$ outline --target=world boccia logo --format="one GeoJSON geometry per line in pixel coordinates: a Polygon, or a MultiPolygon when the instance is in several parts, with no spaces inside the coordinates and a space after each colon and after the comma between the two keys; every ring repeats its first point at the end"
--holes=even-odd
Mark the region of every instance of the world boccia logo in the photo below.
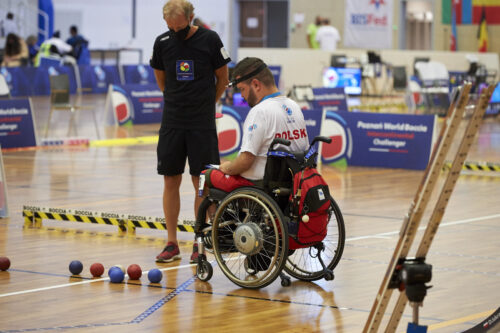
{"type": "Polygon", "coordinates": [[[188,63],[186,62],[182,62],[180,65],[180,70],[184,72],[188,72],[190,69],[190,67],[188,63]]]}
{"type": "Polygon", "coordinates": [[[238,151],[239,149],[242,136],[242,129],[241,124],[243,123],[240,115],[236,111],[231,108],[227,106],[223,106],[222,109],[223,117],[217,120],[217,124],[218,142],[219,152],[221,156],[226,156],[234,153],[238,151]]]}
{"type": "Polygon", "coordinates": [[[328,111],[325,118],[325,124],[322,126],[321,135],[331,138],[332,142],[329,144],[323,144],[322,149],[322,158],[325,163],[332,163],[344,160],[351,156],[352,150],[351,146],[352,144],[352,137],[350,131],[347,127],[347,123],[341,116],[334,112],[328,111]]]}

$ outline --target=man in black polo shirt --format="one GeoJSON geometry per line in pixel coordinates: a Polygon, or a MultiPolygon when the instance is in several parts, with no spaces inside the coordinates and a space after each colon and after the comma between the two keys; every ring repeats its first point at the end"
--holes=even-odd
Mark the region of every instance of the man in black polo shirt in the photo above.
{"type": "MultiPolygon", "coordinates": [[[[157,167],[158,173],[164,176],[163,206],[166,220],[168,236],[167,244],[162,252],[156,258],[156,262],[170,262],[180,258],[176,230],[180,206],[180,195],[179,190],[187,156],[192,180],[196,194],[200,174],[207,164],[220,164],[219,157],[217,135],[215,124],[215,105],[222,95],[228,82],[228,71],[227,64],[230,59],[217,33],[201,27],[189,25],[194,16],[192,3],[185,0],[170,0],[163,6],[163,14],[169,30],[156,38],[150,64],[154,71],[158,86],[163,91],[165,103],[157,150],[158,163],[157,167]]],[[[201,198],[195,197],[195,215],[201,198]]],[[[196,243],[193,251],[192,260],[197,258],[196,243]]]]}

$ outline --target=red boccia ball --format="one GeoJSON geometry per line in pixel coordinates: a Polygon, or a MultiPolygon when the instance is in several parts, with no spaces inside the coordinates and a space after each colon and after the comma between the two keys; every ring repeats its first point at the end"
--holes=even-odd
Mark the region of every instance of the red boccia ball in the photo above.
{"type": "Polygon", "coordinates": [[[104,266],[100,263],[95,263],[90,266],[90,271],[93,277],[101,277],[104,272],[104,266]]]}
{"type": "Polygon", "coordinates": [[[5,271],[9,269],[10,265],[11,264],[9,259],[6,257],[0,257],[0,269],[1,271],[5,271]]]}
{"type": "Polygon", "coordinates": [[[128,267],[127,272],[129,279],[134,280],[139,280],[142,275],[142,271],[140,266],[136,264],[133,264],[128,267]]]}

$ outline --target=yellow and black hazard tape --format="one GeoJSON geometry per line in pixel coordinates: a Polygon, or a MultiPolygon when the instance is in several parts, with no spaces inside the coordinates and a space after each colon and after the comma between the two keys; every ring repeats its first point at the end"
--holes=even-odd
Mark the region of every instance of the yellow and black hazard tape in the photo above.
{"type": "MultiPolygon", "coordinates": [[[[500,164],[491,163],[485,162],[474,162],[466,161],[463,166],[462,170],[474,171],[491,172],[500,172],[500,164]]],[[[446,162],[443,167],[443,169],[448,170],[451,168],[452,163],[450,162],[446,162]]]]}
{"type": "MultiPolygon", "coordinates": [[[[130,235],[135,235],[135,229],[139,228],[167,230],[164,218],[133,215],[129,214],[122,214],[99,212],[84,210],[79,210],[60,208],[51,208],[27,205],[23,205],[23,214],[25,222],[25,227],[34,227],[38,228],[42,226],[42,220],[45,219],[65,221],[111,225],[117,226],[120,234],[126,232],[130,235]]],[[[184,220],[182,223],[177,225],[177,230],[185,232],[194,232],[194,222],[184,220]]]]}

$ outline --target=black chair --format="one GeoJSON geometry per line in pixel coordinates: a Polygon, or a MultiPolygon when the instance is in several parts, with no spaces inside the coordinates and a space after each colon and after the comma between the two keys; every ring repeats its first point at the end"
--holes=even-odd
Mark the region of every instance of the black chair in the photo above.
{"type": "Polygon", "coordinates": [[[344,68],[346,67],[347,59],[346,55],[332,55],[331,57],[330,66],[336,68],[344,68]]]}
{"type": "Polygon", "coordinates": [[[394,90],[406,90],[407,86],[407,78],[406,67],[404,66],[396,66],[392,68],[393,80],[393,86],[394,90]]]}

